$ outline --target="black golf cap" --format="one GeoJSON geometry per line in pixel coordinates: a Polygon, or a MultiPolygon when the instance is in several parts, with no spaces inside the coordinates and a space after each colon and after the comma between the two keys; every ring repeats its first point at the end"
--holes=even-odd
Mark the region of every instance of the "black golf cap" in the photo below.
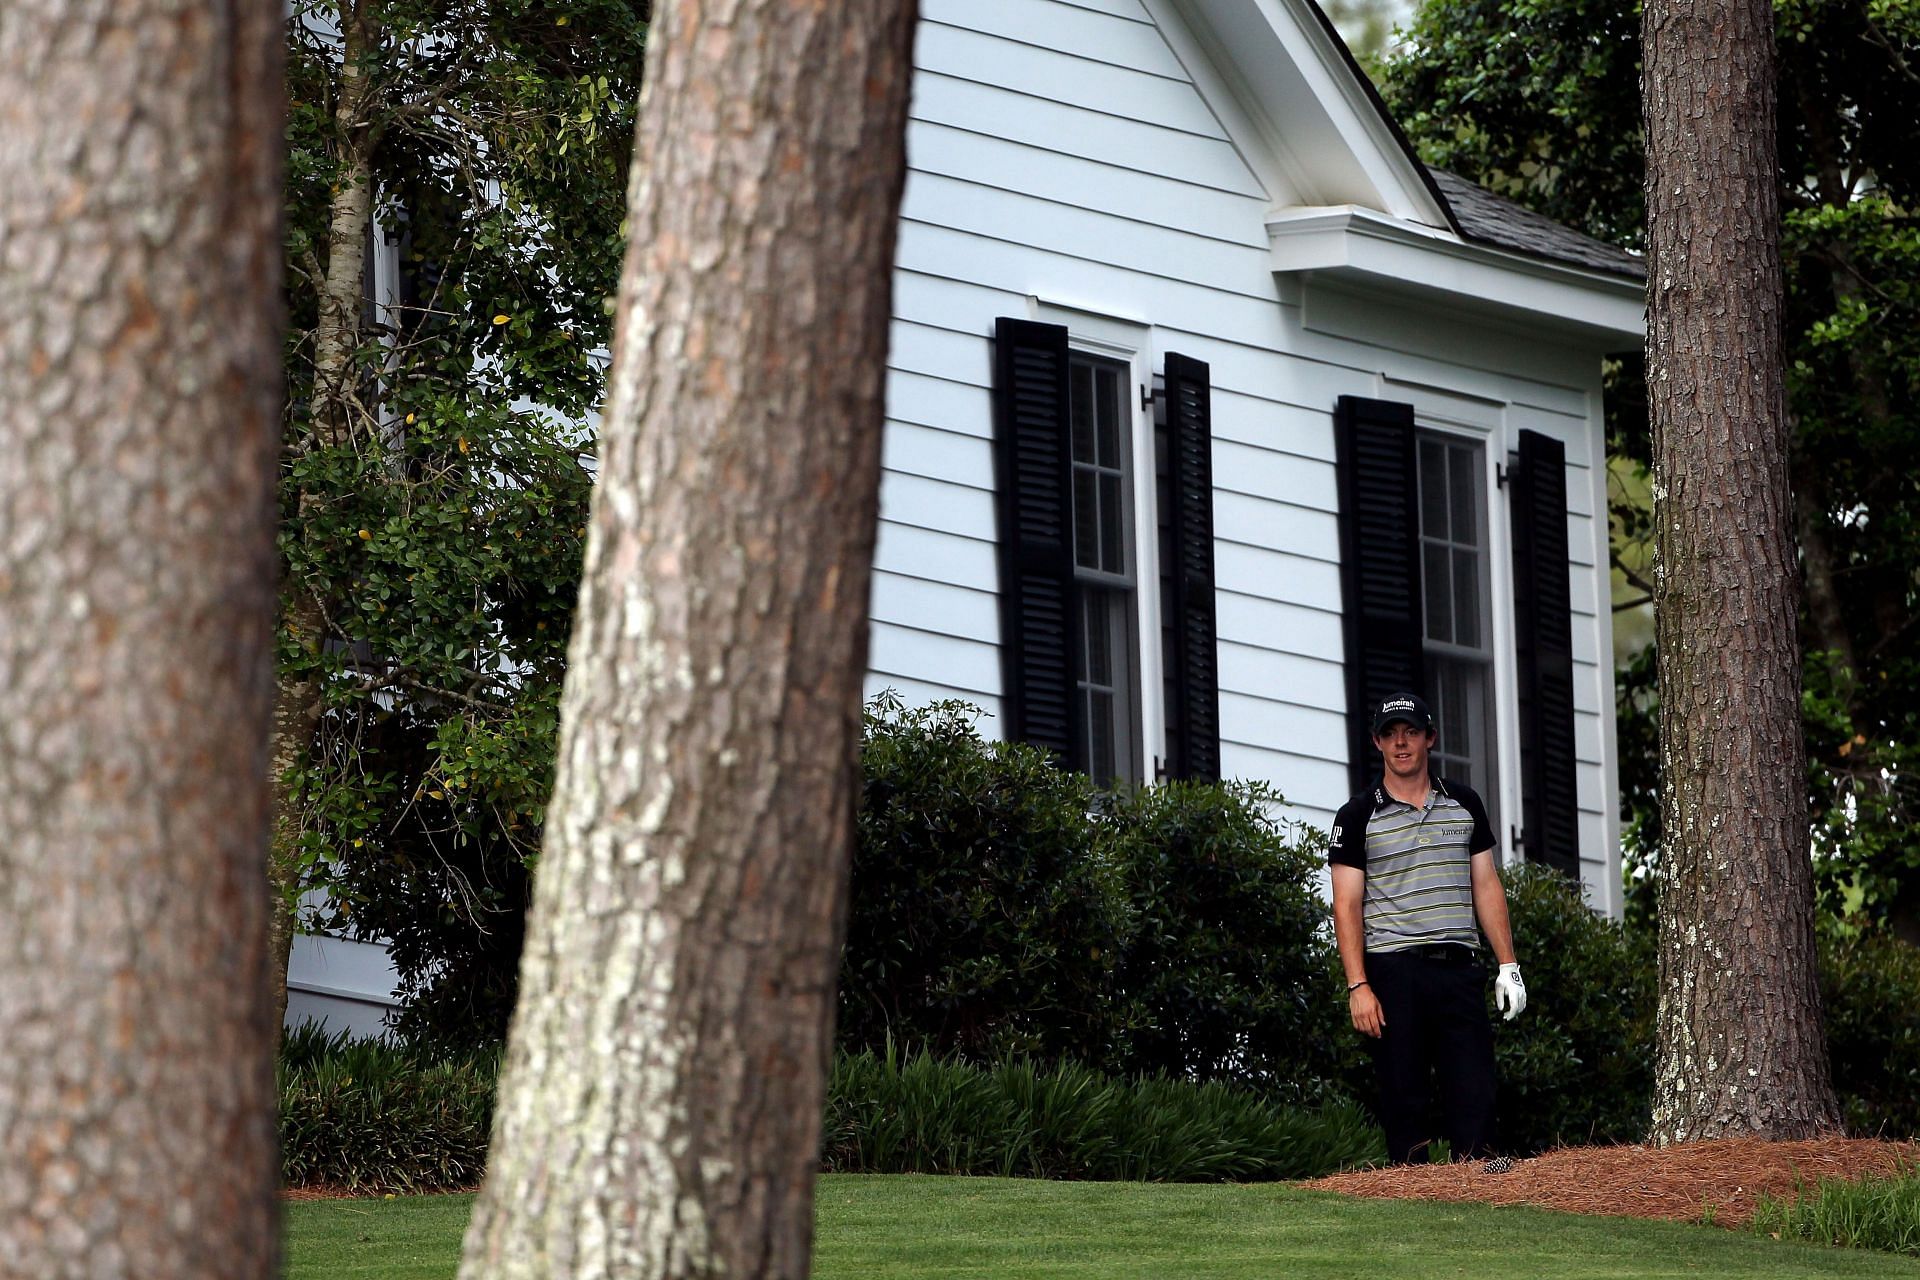
{"type": "Polygon", "coordinates": [[[1372,722],[1372,734],[1377,737],[1389,726],[1396,722],[1404,722],[1417,731],[1426,731],[1432,729],[1432,718],[1425,700],[1415,694],[1402,692],[1390,695],[1381,701],[1374,714],[1372,722]]]}

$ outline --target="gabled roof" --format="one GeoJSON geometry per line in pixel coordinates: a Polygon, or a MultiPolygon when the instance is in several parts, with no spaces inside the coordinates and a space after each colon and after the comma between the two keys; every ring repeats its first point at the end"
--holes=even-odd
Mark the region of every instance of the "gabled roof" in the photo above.
{"type": "Polygon", "coordinates": [[[1445,306],[1493,313],[1613,350],[1644,335],[1644,266],[1633,257],[1421,162],[1372,84],[1315,0],[1141,0],[1203,89],[1214,89],[1222,121],[1255,145],[1245,153],[1275,199],[1266,221],[1273,271],[1293,277],[1418,297],[1445,306]]]}
{"type": "Polygon", "coordinates": [[[1645,280],[1645,259],[1565,226],[1449,172],[1431,167],[1427,168],[1449,208],[1460,234],[1467,239],[1553,261],[1567,263],[1630,279],[1645,280]]]}

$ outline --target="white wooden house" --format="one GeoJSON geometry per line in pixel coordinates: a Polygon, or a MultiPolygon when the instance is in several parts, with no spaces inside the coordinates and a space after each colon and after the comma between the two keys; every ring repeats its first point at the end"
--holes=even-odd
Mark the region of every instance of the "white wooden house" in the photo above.
{"type": "MultiPolygon", "coordinates": [[[[922,0],[894,299],[881,523],[873,585],[869,691],[973,701],[991,714],[986,731],[1046,743],[1083,768],[1125,779],[1214,774],[1271,781],[1299,815],[1324,825],[1367,773],[1360,707],[1395,687],[1423,688],[1440,719],[1442,771],[1469,780],[1487,799],[1508,858],[1531,856],[1579,874],[1596,908],[1618,915],[1620,897],[1601,385],[1603,355],[1640,344],[1644,277],[1638,261],[1420,164],[1312,0],[922,0]]],[[[318,1009],[302,992],[377,1008],[386,995],[349,943],[307,941],[295,961],[293,1018],[318,1009]]]]}

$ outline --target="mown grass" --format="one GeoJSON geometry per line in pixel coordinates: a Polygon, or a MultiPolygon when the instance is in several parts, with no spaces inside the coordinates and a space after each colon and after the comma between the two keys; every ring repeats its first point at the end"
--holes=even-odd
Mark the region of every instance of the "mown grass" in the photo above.
{"type": "MultiPolygon", "coordinates": [[[[831,1174],[820,1182],[815,1276],[822,1280],[925,1280],[991,1276],[998,1280],[1269,1280],[1276,1276],[1363,1280],[1501,1276],[1569,1280],[1770,1277],[1915,1277],[1915,1264],[1903,1258],[1689,1225],[1567,1215],[1526,1208],[1349,1199],[1273,1185],[1175,1185],[831,1174]]],[[[288,1206],[288,1280],[451,1280],[471,1196],[377,1200],[304,1202],[288,1206]]]]}
{"type": "Polygon", "coordinates": [[[1765,1196],[1757,1207],[1752,1227],[1760,1234],[1836,1246],[1870,1249],[1920,1258],[1920,1168],[1911,1167],[1892,1175],[1863,1177],[1857,1180],[1822,1179],[1813,1187],[1802,1187],[1797,1196],[1781,1199],[1765,1196]]]}

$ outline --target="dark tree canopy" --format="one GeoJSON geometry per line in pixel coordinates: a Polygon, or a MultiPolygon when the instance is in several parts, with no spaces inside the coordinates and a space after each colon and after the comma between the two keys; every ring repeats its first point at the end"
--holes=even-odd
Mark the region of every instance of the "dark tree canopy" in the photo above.
{"type": "MultiPolygon", "coordinates": [[[[1786,281],[1786,368],[1796,532],[1806,589],[1802,617],[1809,792],[1823,898],[1828,909],[1887,917],[1904,931],[1920,933],[1920,845],[1906,838],[1920,807],[1920,562],[1920,484],[1910,462],[1920,448],[1920,313],[1920,225],[1914,211],[1920,159],[1908,136],[1920,110],[1920,7],[1865,0],[1788,0],[1775,6],[1779,75],[1778,140],[1786,281]]],[[[1639,5],[1622,0],[1428,0],[1413,21],[1404,55],[1385,66],[1384,93],[1424,158],[1604,240],[1638,249],[1644,237],[1639,5]]],[[[1610,380],[1610,450],[1639,463],[1650,457],[1639,360],[1628,356],[1610,380]]],[[[1658,848],[1651,755],[1622,752],[1623,787],[1642,849],[1658,848]]],[[[1643,539],[1650,531],[1644,505],[1615,503],[1616,535],[1643,539]]],[[[1647,681],[1628,679],[1622,686],[1644,716],[1647,681]]]]}

